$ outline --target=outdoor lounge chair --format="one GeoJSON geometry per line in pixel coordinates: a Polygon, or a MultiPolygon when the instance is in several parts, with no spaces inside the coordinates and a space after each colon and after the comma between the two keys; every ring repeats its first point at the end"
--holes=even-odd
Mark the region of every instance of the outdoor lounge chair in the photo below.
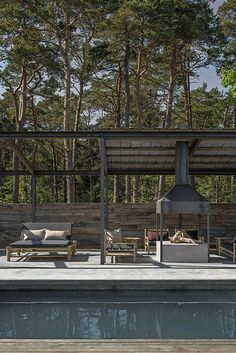
{"type": "Polygon", "coordinates": [[[133,256],[133,261],[136,262],[137,248],[137,241],[133,241],[129,240],[128,242],[123,241],[121,232],[121,228],[116,230],[111,231],[109,230],[105,230],[105,256],[111,256],[111,261],[113,264],[113,257],[117,257],[124,256],[133,256]]]}
{"type": "MultiPolygon", "coordinates": [[[[155,247],[154,251],[155,250],[156,252],[156,241],[159,240],[160,234],[159,229],[158,232],[158,236],[157,233],[156,228],[145,228],[144,231],[144,244],[145,252],[150,253],[151,248],[155,247]]],[[[168,240],[169,237],[169,233],[168,229],[163,229],[163,240],[168,240]]]]}
{"type": "Polygon", "coordinates": [[[71,261],[71,256],[76,254],[77,249],[77,245],[76,241],[71,241],[71,230],[72,224],[63,222],[50,222],[46,223],[42,222],[35,222],[31,223],[24,223],[21,231],[20,240],[13,243],[6,247],[6,253],[7,261],[10,261],[12,254],[19,256],[26,254],[36,255],[41,252],[54,253],[54,257],[56,252],[66,253],[68,261],[71,261]]]}
{"type": "Polygon", "coordinates": [[[232,258],[233,263],[235,263],[236,261],[236,238],[235,233],[236,231],[226,231],[221,237],[217,237],[215,238],[216,242],[216,250],[219,256],[220,255],[222,254],[232,258]]]}

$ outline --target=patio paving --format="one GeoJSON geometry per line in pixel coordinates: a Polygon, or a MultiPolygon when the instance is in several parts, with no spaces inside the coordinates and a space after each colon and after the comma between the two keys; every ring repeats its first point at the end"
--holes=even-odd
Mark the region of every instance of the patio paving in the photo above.
{"type": "Polygon", "coordinates": [[[51,258],[47,257],[43,258],[27,258],[25,259],[13,258],[11,262],[6,262],[5,251],[0,251],[0,290],[51,289],[105,290],[126,289],[140,290],[145,289],[155,290],[164,289],[236,289],[236,265],[229,260],[215,255],[211,255],[209,263],[157,263],[155,254],[148,255],[140,251],[136,263],[128,262],[133,260],[126,257],[122,258],[122,262],[114,264],[109,262],[104,265],[100,265],[100,255],[98,251],[80,251],[75,255],[70,263],[64,258],[51,258]]]}

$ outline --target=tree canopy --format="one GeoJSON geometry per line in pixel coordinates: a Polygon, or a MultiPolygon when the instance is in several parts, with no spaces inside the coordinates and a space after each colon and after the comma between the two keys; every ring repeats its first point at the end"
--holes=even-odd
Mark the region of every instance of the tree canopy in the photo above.
{"type": "MultiPolygon", "coordinates": [[[[0,130],[5,131],[68,131],[95,130],[101,128],[174,128],[178,127],[195,128],[236,128],[236,71],[235,66],[236,40],[235,36],[236,0],[226,0],[215,15],[213,11],[211,0],[121,0],[117,1],[91,0],[31,0],[19,1],[1,1],[0,16],[0,83],[1,87],[0,108],[0,130]],[[229,89],[222,91],[218,88],[208,89],[207,84],[192,90],[192,82],[199,76],[199,70],[212,66],[221,74],[223,85],[229,89]]],[[[17,147],[23,151],[36,169],[94,169],[98,166],[99,154],[97,143],[83,140],[65,140],[63,141],[36,141],[31,145],[15,141],[17,147]]],[[[99,179],[94,177],[70,177],[39,177],[37,184],[38,202],[75,202],[99,200],[99,179]]],[[[172,177],[134,177],[109,177],[109,197],[111,201],[142,202],[153,200],[174,182],[172,177]]],[[[0,178],[0,202],[31,202],[29,177],[0,178]]],[[[231,193],[226,193],[218,185],[227,185],[228,178],[221,176],[220,180],[212,177],[202,179],[202,184],[196,177],[196,186],[212,200],[229,201],[235,193],[233,180],[231,193]],[[210,191],[217,188],[217,197],[210,191]]],[[[0,147],[0,164],[2,169],[22,170],[19,159],[5,142],[0,147]]]]}

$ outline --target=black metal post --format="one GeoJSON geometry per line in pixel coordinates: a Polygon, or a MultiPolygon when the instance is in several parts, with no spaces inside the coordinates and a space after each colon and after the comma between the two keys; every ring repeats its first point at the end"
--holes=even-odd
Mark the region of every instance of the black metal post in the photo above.
{"type": "Polygon", "coordinates": [[[105,226],[106,230],[108,228],[109,220],[109,210],[108,193],[108,175],[106,175],[105,178],[105,211],[104,209],[105,213],[105,226]]]}
{"type": "Polygon", "coordinates": [[[101,264],[105,264],[105,252],[104,239],[105,219],[105,200],[104,196],[105,178],[105,154],[104,139],[100,139],[100,157],[101,161],[100,178],[100,241],[101,255],[101,259],[100,257],[101,264]]]}
{"type": "Polygon", "coordinates": [[[208,261],[209,263],[210,251],[210,213],[208,210],[207,217],[207,236],[208,252],[208,261]]]}
{"type": "Polygon", "coordinates": [[[160,230],[159,228],[160,234],[160,262],[164,261],[163,260],[163,216],[161,211],[160,216],[160,230]]]}
{"type": "Polygon", "coordinates": [[[36,177],[35,175],[31,175],[31,192],[32,208],[32,222],[35,222],[36,220],[36,177]]]}

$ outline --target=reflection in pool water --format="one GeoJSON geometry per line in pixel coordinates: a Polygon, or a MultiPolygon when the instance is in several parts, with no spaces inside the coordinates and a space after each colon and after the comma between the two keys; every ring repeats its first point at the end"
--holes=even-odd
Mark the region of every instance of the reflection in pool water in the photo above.
{"type": "Polygon", "coordinates": [[[100,296],[97,301],[94,297],[85,297],[81,299],[75,294],[63,297],[62,292],[62,299],[50,298],[35,297],[30,300],[30,295],[23,301],[22,297],[16,300],[8,299],[7,301],[0,298],[0,338],[38,338],[91,339],[126,338],[161,339],[174,338],[178,339],[201,338],[236,339],[236,300],[215,300],[211,302],[208,300],[198,303],[184,294],[176,300],[173,293],[171,298],[164,299],[165,295],[158,299],[158,294],[151,297],[139,296],[124,297],[118,295],[104,298],[100,296]]]}

